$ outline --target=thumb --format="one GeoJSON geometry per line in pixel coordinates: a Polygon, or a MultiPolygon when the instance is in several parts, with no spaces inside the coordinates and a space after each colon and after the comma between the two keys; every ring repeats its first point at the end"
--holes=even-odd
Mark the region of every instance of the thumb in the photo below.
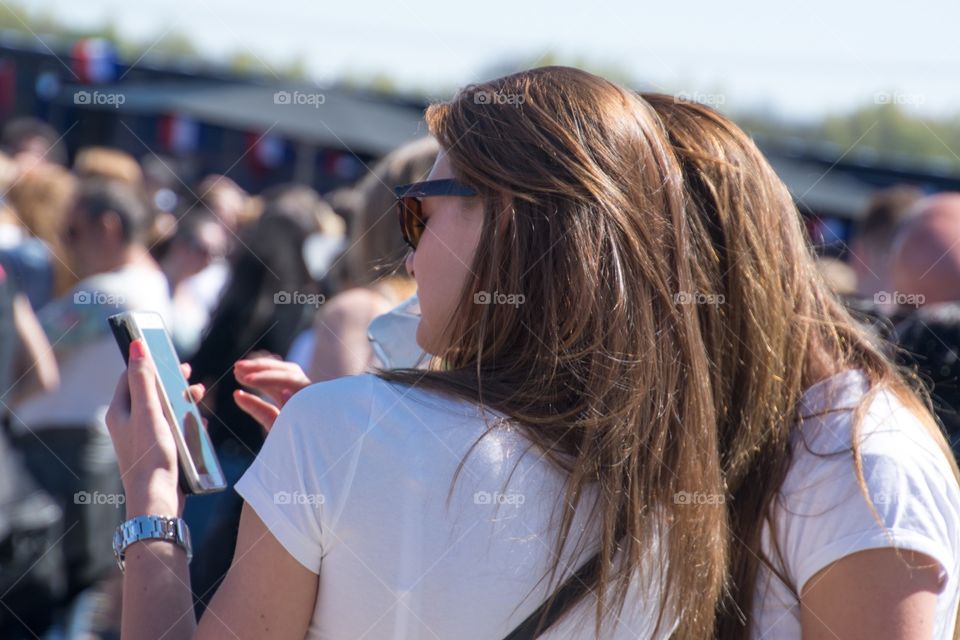
{"type": "Polygon", "coordinates": [[[138,339],[131,342],[129,352],[127,373],[131,402],[131,414],[142,410],[151,413],[161,411],[156,385],[155,371],[150,357],[146,350],[143,340],[138,339]]]}

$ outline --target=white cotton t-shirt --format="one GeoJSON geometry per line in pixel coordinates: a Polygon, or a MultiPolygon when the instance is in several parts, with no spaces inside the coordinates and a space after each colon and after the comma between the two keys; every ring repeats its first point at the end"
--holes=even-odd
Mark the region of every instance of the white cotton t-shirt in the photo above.
{"type": "Polygon", "coordinates": [[[125,362],[107,322],[109,316],[129,310],[153,311],[159,313],[169,328],[170,324],[170,303],[167,281],[161,270],[131,263],[113,271],[94,275],[79,282],[67,293],[44,306],[36,315],[51,345],[59,367],[59,385],[50,391],[39,391],[21,400],[11,410],[11,431],[19,435],[52,427],[65,427],[83,429],[94,428],[107,435],[105,416],[119,378],[125,369],[125,362]]]}
{"type": "MultiPolygon", "coordinates": [[[[481,413],[477,405],[442,394],[385,382],[370,373],[311,385],[287,401],[257,458],[235,487],[292,557],[320,577],[318,596],[307,637],[330,640],[396,638],[444,638],[500,640],[537,608],[552,590],[541,579],[554,555],[555,542],[549,522],[566,478],[538,454],[518,430],[504,424],[482,439],[468,456],[452,492],[448,494],[457,466],[498,415],[481,413]]],[[[650,638],[660,609],[659,561],[666,551],[651,535],[647,564],[637,574],[618,620],[609,619],[600,637],[615,639],[650,638]]],[[[589,597],[541,637],[546,639],[593,638],[594,602],[589,597]]],[[[593,542],[596,522],[580,507],[574,520],[572,535],[584,530],[593,542]]],[[[594,553],[593,543],[585,553],[574,554],[571,545],[564,554],[565,577],[594,553]]],[[[675,627],[675,620],[666,620],[662,637],[675,627]]],[[[588,490],[583,505],[589,505],[595,494],[588,490]]]]}
{"type": "MultiPolygon", "coordinates": [[[[960,491],[945,457],[919,421],[892,392],[884,390],[875,395],[858,429],[866,486],[886,531],[879,526],[859,487],[850,450],[852,442],[852,411],[870,386],[862,371],[848,370],[810,387],[801,399],[800,416],[807,416],[794,438],[792,460],[773,513],[778,544],[784,558],[781,566],[772,550],[769,525],[762,530],[762,550],[788,578],[799,594],[810,578],[833,562],[859,551],[891,547],[923,553],[940,564],[942,588],[938,596],[934,639],[951,639],[960,592],[960,491]],[[834,412],[814,416],[832,408],[834,412]]],[[[791,590],[761,564],[753,607],[752,638],[801,639],[799,603],[791,590]]]]}

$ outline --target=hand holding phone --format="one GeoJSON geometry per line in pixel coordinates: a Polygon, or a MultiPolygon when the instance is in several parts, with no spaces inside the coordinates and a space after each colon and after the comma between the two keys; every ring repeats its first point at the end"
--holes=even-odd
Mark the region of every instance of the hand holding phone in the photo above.
{"type": "Polygon", "coordinates": [[[179,482],[181,490],[186,494],[198,494],[216,492],[226,488],[226,481],[198,409],[192,397],[171,341],[159,314],[148,312],[126,312],[107,319],[126,361],[132,341],[141,340],[155,367],[157,402],[174,441],[179,468],[179,482]]]}
{"type": "Polygon", "coordinates": [[[106,415],[106,423],[111,436],[124,489],[128,517],[149,514],[177,517],[183,512],[185,494],[180,488],[178,455],[172,432],[160,406],[155,369],[141,340],[134,340],[129,348],[129,364],[119,379],[106,415]]]}

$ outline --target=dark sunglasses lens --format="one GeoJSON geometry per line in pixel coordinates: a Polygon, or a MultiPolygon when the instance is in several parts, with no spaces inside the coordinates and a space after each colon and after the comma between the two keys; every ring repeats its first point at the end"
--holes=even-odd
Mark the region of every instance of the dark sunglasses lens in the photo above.
{"type": "Polygon", "coordinates": [[[407,198],[400,198],[398,202],[398,208],[401,230],[405,241],[415,250],[423,231],[424,226],[420,212],[420,201],[415,198],[409,197],[407,198]]]}

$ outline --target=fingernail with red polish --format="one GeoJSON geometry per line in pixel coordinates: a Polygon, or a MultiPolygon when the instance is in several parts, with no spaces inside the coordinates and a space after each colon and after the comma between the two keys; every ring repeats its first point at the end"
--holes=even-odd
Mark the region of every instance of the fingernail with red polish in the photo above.
{"type": "Polygon", "coordinates": [[[146,354],[143,341],[138,339],[131,342],[129,350],[129,356],[130,360],[139,360],[145,358],[146,354]]]}

